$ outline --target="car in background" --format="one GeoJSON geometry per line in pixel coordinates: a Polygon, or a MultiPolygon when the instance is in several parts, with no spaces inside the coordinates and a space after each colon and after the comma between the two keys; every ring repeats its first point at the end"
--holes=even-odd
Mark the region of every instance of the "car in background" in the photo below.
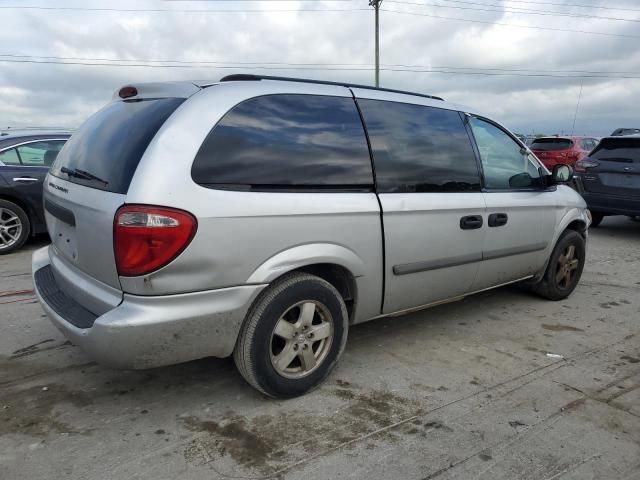
{"type": "Polygon", "coordinates": [[[633,136],[619,136],[603,138],[595,149],[585,158],[576,162],[574,180],[577,188],[587,203],[592,215],[592,227],[596,227],[606,215],[626,215],[632,217],[640,215],[640,135],[633,136]]]}
{"type": "Polygon", "coordinates": [[[71,134],[67,132],[42,132],[27,131],[0,134],[0,255],[12,252],[20,248],[29,236],[46,232],[42,201],[43,181],[58,153],[71,134]]]}
{"type": "Polygon", "coordinates": [[[598,144],[598,139],[593,137],[563,136],[564,137],[553,136],[537,138],[529,145],[529,148],[548,169],[552,169],[556,164],[567,164],[573,166],[575,162],[587,156],[598,144]]]}
{"type": "Polygon", "coordinates": [[[636,135],[640,135],[640,128],[618,128],[612,132],[611,136],[619,136],[636,135]]]}

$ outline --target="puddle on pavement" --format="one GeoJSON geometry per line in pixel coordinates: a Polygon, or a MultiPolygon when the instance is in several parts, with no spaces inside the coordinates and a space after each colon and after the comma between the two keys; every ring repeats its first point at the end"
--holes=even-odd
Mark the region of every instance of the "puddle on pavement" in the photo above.
{"type": "MultiPolygon", "coordinates": [[[[416,402],[387,391],[361,392],[346,388],[351,385],[347,382],[338,382],[339,387],[329,393],[348,403],[330,416],[293,410],[273,415],[260,415],[252,418],[236,415],[217,421],[190,416],[180,418],[184,426],[190,431],[202,434],[188,444],[183,453],[188,462],[198,464],[210,463],[221,457],[230,457],[238,464],[248,469],[257,471],[264,475],[274,474],[289,464],[344,444],[419,413],[416,402]]],[[[393,441],[399,432],[380,432],[386,441],[393,441]]]]}
{"type": "Polygon", "coordinates": [[[0,435],[12,434],[19,434],[43,437],[51,433],[88,434],[90,431],[80,431],[56,418],[56,406],[62,404],[70,404],[76,407],[83,407],[92,403],[91,397],[81,392],[67,390],[63,385],[39,385],[0,396],[0,435]]]}

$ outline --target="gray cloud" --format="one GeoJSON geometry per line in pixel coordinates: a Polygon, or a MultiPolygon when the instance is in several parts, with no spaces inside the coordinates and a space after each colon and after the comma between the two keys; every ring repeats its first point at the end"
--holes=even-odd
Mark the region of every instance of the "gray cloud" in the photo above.
{"type": "MultiPolygon", "coordinates": [[[[373,15],[371,11],[327,12],[277,12],[268,10],[304,8],[346,9],[367,7],[367,0],[339,2],[158,2],[150,0],[143,2],[83,2],[83,7],[134,8],[201,8],[241,10],[263,8],[265,12],[204,13],[51,11],[2,9],[3,27],[0,31],[0,54],[48,55],[62,57],[237,62],[265,62],[373,64],[373,15]]],[[[386,65],[420,65],[428,68],[451,67],[622,72],[640,72],[640,39],[516,28],[454,21],[381,11],[381,62],[386,65]]],[[[640,126],[637,104],[640,93],[640,79],[454,75],[450,73],[381,72],[383,86],[436,94],[452,101],[476,107],[516,131],[553,133],[570,131],[581,81],[583,88],[575,133],[606,135],[619,126],[640,126]]],[[[114,91],[125,83],[202,78],[217,79],[229,73],[250,72],[372,83],[372,71],[223,69],[217,68],[158,68],[8,63],[0,62],[0,127],[46,125],[75,127],[109,100],[114,91]]],[[[499,12],[483,12],[383,3],[383,8],[487,21],[640,36],[640,23],[577,18],[522,15],[499,12]]],[[[640,12],[515,3],[491,0],[504,6],[640,19],[640,12]]],[[[636,1],[616,0],[616,6],[639,9],[636,1]]],[[[80,5],[57,1],[55,5],[80,5]]]]}

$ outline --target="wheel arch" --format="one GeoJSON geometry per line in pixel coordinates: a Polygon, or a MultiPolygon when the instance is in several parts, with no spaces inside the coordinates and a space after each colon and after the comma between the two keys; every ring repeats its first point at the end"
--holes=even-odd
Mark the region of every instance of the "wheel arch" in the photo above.
{"type": "Polygon", "coordinates": [[[338,290],[346,304],[350,321],[353,321],[358,297],[356,278],[363,275],[365,270],[365,264],[356,253],[346,247],[335,244],[319,244],[315,243],[297,246],[280,252],[267,260],[256,269],[249,278],[247,283],[271,283],[286,274],[297,271],[313,274],[329,282],[338,290]]]}
{"type": "Polygon", "coordinates": [[[4,193],[0,193],[0,200],[8,201],[13,203],[20,207],[26,214],[29,222],[30,231],[29,235],[32,236],[34,235],[33,226],[35,213],[29,204],[18,197],[4,193]]]}
{"type": "Polygon", "coordinates": [[[580,233],[586,241],[588,226],[590,221],[584,209],[573,208],[566,212],[566,213],[559,223],[548,249],[548,254],[543,267],[535,276],[532,281],[538,281],[544,274],[547,268],[551,254],[554,250],[557,243],[564,232],[570,230],[580,233]]]}
{"type": "Polygon", "coordinates": [[[32,212],[30,206],[25,202],[18,197],[6,194],[7,193],[0,193],[0,200],[3,200],[8,201],[14,203],[23,209],[28,216],[31,216],[32,212]]]}

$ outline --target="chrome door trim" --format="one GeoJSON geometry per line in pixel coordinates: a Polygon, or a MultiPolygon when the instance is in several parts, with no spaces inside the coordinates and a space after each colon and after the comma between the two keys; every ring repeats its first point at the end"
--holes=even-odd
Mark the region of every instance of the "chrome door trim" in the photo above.
{"type": "Polygon", "coordinates": [[[393,273],[396,275],[402,275],[443,268],[458,266],[481,261],[483,258],[482,252],[468,254],[452,257],[448,257],[430,261],[424,261],[398,265],[393,266],[393,273]]]}
{"type": "Polygon", "coordinates": [[[429,261],[417,262],[392,266],[394,275],[402,275],[458,266],[481,261],[535,252],[546,249],[548,242],[541,242],[517,247],[492,250],[488,252],[481,252],[429,261]]]}
{"type": "Polygon", "coordinates": [[[516,255],[535,252],[540,251],[546,249],[548,242],[539,242],[539,243],[523,245],[523,246],[507,248],[492,250],[483,253],[483,260],[487,260],[494,259],[516,255]]]}
{"type": "Polygon", "coordinates": [[[18,182],[18,183],[22,182],[27,183],[31,183],[40,181],[39,179],[31,177],[15,177],[11,180],[14,182],[18,182]]]}

